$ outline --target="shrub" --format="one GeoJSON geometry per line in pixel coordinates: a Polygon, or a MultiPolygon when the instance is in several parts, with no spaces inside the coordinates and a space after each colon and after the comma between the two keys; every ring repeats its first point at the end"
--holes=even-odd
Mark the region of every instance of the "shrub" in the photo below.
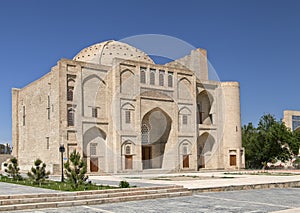
{"type": "Polygon", "coordinates": [[[86,176],[87,171],[87,167],[86,164],[81,158],[80,154],[75,150],[71,153],[69,160],[64,164],[65,169],[65,173],[67,177],[67,181],[71,184],[72,188],[75,189],[79,187],[77,186],[84,184],[85,182],[88,178],[88,176],[86,176]]]}
{"type": "Polygon", "coordinates": [[[34,183],[38,183],[39,184],[45,181],[45,179],[47,179],[50,172],[46,172],[46,164],[41,161],[40,159],[36,159],[34,163],[34,167],[31,168],[31,172],[28,172],[27,174],[30,179],[34,181],[34,183]]]}
{"type": "Polygon", "coordinates": [[[299,169],[300,169],[300,157],[297,157],[293,162],[293,164],[294,168],[299,169]]]}
{"type": "Polygon", "coordinates": [[[119,187],[122,188],[129,188],[130,186],[130,184],[126,181],[120,181],[119,183],[119,187]]]}
{"type": "Polygon", "coordinates": [[[4,171],[8,174],[9,177],[11,177],[15,180],[22,180],[22,175],[21,177],[19,170],[20,172],[20,169],[18,165],[18,161],[17,158],[13,157],[15,158],[10,159],[10,162],[9,163],[5,163],[4,166],[7,167],[4,171]]]}

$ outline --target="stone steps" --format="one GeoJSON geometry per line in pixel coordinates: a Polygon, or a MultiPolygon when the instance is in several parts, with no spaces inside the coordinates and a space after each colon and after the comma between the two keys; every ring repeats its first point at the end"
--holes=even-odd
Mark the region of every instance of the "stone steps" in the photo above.
{"type": "Polygon", "coordinates": [[[66,207],[82,205],[97,205],[105,203],[109,203],[131,201],[150,199],[163,198],[182,196],[188,196],[193,194],[189,191],[181,186],[164,186],[162,187],[149,187],[141,188],[119,189],[104,190],[94,191],[70,192],[40,194],[14,195],[0,196],[0,211],[6,211],[21,210],[30,209],[51,208],[66,207]]]}

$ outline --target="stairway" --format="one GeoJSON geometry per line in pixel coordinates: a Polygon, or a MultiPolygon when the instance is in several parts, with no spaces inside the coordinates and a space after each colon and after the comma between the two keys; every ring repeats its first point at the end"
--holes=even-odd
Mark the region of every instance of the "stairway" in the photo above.
{"type": "Polygon", "coordinates": [[[182,196],[189,196],[193,193],[189,191],[181,186],[161,186],[159,187],[153,187],[135,188],[121,189],[99,190],[91,191],[69,192],[64,192],[40,194],[9,195],[0,195],[0,212],[5,211],[21,210],[30,209],[53,208],[66,207],[84,205],[97,205],[106,203],[110,203],[132,201],[161,198],[166,198],[182,196]]]}

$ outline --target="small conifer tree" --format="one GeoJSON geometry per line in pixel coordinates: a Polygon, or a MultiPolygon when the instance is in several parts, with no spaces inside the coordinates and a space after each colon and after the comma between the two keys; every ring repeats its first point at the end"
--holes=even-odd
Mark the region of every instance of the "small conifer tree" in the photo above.
{"type": "Polygon", "coordinates": [[[34,167],[31,168],[31,172],[28,172],[27,174],[30,179],[34,181],[34,183],[40,184],[46,180],[44,179],[47,179],[50,173],[49,170],[47,173],[46,170],[46,165],[42,160],[38,159],[36,159],[34,163],[34,167]]]}
{"type": "Polygon", "coordinates": [[[66,163],[64,165],[65,169],[65,173],[67,177],[67,181],[70,183],[72,188],[75,189],[79,187],[77,186],[84,184],[85,182],[88,178],[88,176],[86,176],[87,171],[87,167],[86,163],[82,160],[80,154],[75,149],[70,155],[70,157],[66,163]]]}
{"type": "Polygon", "coordinates": [[[17,158],[13,157],[14,158],[11,158],[9,163],[3,165],[7,167],[4,171],[9,175],[7,176],[9,176],[13,178],[13,180],[22,180],[22,176],[20,174],[20,169],[18,165],[18,161],[17,158]]]}

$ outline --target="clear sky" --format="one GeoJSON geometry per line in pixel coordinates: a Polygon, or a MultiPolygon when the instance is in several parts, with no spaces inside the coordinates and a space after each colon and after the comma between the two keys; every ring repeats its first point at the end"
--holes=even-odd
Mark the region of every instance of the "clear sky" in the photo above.
{"type": "Polygon", "coordinates": [[[20,88],[48,73],[60,58],[72,58],[83,48],[102,41],[112,39],[119,40],[129,36],[144,34],[161,34],[173,36],[183,40],[196,47],[207,48],[209,60],[215,69],[221,81],[239,81],[241,85],[241,96],[242,124],[252,122],[256,124],[261,115],[268,113],[275,115],[278,119],[282,118],[284,109],[300,109],[299,89],[300,73],[300,1],[296,0],[188,0],[183,1],[145,0],[108,1],[87,0],[83,1],[59,0],[0,0],[0,69],[1,73],[0,82],[0,143],[11,141],[11,88],[15,87],[20,88]]]}

